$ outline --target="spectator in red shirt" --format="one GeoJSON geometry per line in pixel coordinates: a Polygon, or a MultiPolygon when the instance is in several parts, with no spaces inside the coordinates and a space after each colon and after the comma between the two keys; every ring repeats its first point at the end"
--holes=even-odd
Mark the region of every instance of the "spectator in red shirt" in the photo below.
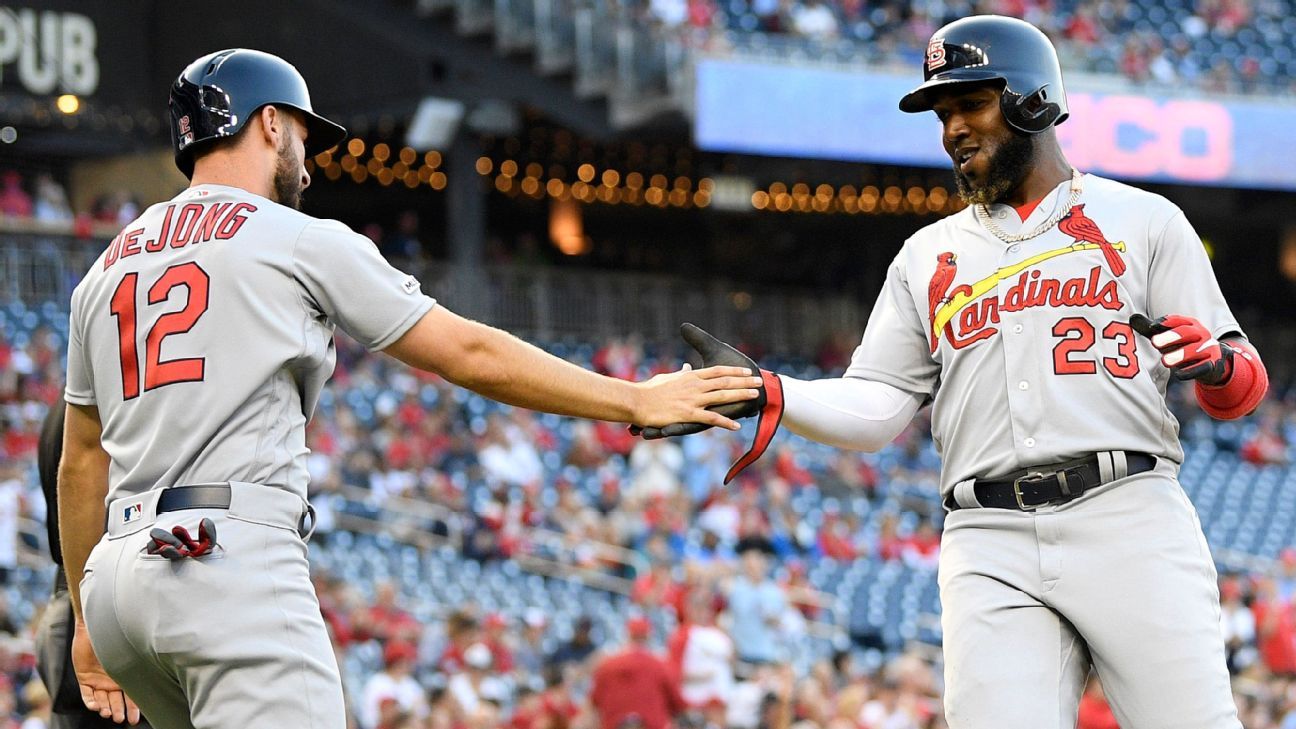
{"type": "Polygon", "coordinates": [[[601,729],[620,729],[625,724],[639,724],[645,729],[667,729],[672,718],[687,708],[665,662],[648,650],[646,644],[652,629],[646,618],[634,617],[628,623],[629,644],[622,650],[605,658],[595,667],[590,695],[590,702],[599,719],[601,729]]]}
{"type": "Polygon", "coordinates": [[[1291,603],[1281,600],[1272,578],[1257,579],[1255,599],[1252,608],[1257,629],[1257,644],[1263,663],[1272,673],[1289,676],[1296,675],[1296,622],[1291,603]]]}
{"type": "Polygon", "coordinates": [[[507,636],[509,624],[506,618],[502,614],[492,613],[487,616],[483,622],[484,635],[482,642],[490,649],[493,660],[493,669],[500,674],[511,673],[514,669],[514,662],[513,653],[508,644],[507,636]]]}
{"type": "Polygon", "coordinates": [[[446,621],[445,631],[448,643],[437,663],[438,670],[448,675],[461,671],[464,667],[464,654],[467,648],[477,641],[479,632],[476,618],[470,613],[460,610],[449,615],[446,621]]]}
{"type": "Polygon", "coordinates": [[[580,708],[571,696],[563,669],[558,666],[549,666],[544,671],[546,689],[541,695],[540,726],[536,729],[569,729],[581,714],[580,708]]]}
{"type": "Polygon", "coordinates": [[[879,528],[876,553],[881,559],[888,561],[896,561],[900,559],[906,542],[898,534],[898,518],[893,514],[888,514],[883,518],[879,528]]]}
{"type": "Polygon", "coordinates": [[[21,188],[21,178],[18,172],[10,170],[3,173],[3,187],[0,191],[0,214],[18,217],[31,217],[33,213],[33,201],[30,195],[21,188]]]}
{"type": "Polygon", "coordinates": [[[1085,691],[1080,700],[1076,729],[1121,729],[1105,698],[1101,683],[1096,674],[1091,674],[1088,681],[1085,691]]]}
{"type": "Polygon", "coordinates": [[[847,561],[855,559],[857,555],[852,534],[848,523],[840,518],[838,514],[829,511],[824,516],[818,537],[818,547],[823,557],[840,561],[847,561]]]}
{"type": "Polygon", "coordinates": [[[902,549],[902,559],[912,567],[927,568],[935,569],[939,560],[940,542],[940,535],[930,522],[922,521],[912,536],[904,542],[902,549]]]}
{"type": "Polygon", "coordinates": [[[357,615],[354,621],[356,636],[360,639],[374,639],[385,644],[391,640],[397,640],[417,643],[421,635],[421,626],[412,615],[397,605],[398,592],[396,586],[390,582],[382,582],[376,587],[374,604],[357,615]]]}

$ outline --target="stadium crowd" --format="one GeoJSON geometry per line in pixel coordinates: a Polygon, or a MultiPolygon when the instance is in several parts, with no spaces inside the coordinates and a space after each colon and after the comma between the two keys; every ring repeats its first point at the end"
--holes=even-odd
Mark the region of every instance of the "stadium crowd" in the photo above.
{"type": "MultiPolygon", "coordinates": [[[[942,726],[938,648],[918,642],[864,652],[867,636],[840,637],[833,652],[805,660],[806,627],[815,620],[830,621],[804,574],[817,563],[873,557],[932,572],[939,552],[940,511],[934,498],[900,500],[903,507],[865,519],[832,505],[859,494],[873,501],[896,497],[896,484],[919,482],[934,490],[936,465],[922,419],[893,445],[891,459],[812,448],[788,437],[733,489],[718,488],[719,476],[742,442],[723,433],[655,443],[638,442],[617,426],[546,418],[509,408],[484,408],[437,378],[419,375],[340,338],[338,373],[309,432],[322,546],[338,538],[337,517],[355,506],[339,495],[343,486],[364,490],[371,507],[402,496],[445,505],[465,518],[461,554],[465,564],[508,561],[527,555],[536,529],[560,532],[575,544],[614,543],[641,555],[648,568],[632,574],[624,561],[603,561],[596,550],[571,549],[569,566],[626,578],[628,603],[611,632],[586,615],[567,625],[538,607],[512,612],[484,610],[473,601],[435,606],[433,620],[415,619],[417,605],[393,583],[357,584],[320,569],[316,576],[321,605],[345,666],[360,653],[374,657],[347,685],[356,725],[363,729],[425,728],[606,729],[721,726],[790,729],[928,729],[942,726]],[[796,496],[807,491],[821,495],[819,519],[808,519],[796,496]]],[[[0,342],[0,559],[8,600],[0,609],[0,729],[45,727],[49,699],[33,678],[32,634],[43,595],[17,589],[25,572],[17,553],[32,546],[44,511],[33,470],[36,435],[45,410],[60,397],[62,339],[56,330],[40,326],[0,342]]],[[[1296,727],[1296,552],[1287,549],[1270,572],[1221,576],[1222,618],[1238,699],[1248,729],[1296,727]]],[[[1243,460],[1257,464],[1286,464],[1296,426],[1296,408],[1274,398],[1235,445],[1243,460]]],[[[625,340],[569,349],[569,356],[610,374],[629,377],[677,367],[679,353],[625,340]]],[[[1095,682],[1085,693],[1081,729],[1116,726],[1095,682]]],[[[1174,389],[1186,433],[1212,426],[1174,389]]],[[[827,347],[816,364],[801,364],[806,375],[841,367],[842,352],[827,347]]]]}
{"type": "Polygon", "coordinates": [[[916,2],[879,2],[871,0],[649,0],[638,7],[638,16],[670,29],[693,28],[707,45],[768,46],[783,40],[800,57],[817,52],[836,59],[898,60],[913,68],[921,61],[931,34],[942,25],[970,14],[992,13],[1024,18],[1052,37],[1068,70],[1120,75],[1134,83],[1196,88],[1208,93],[1268,93],[1290,91],[1296,82],[1296,49],[1290,40],[1295,23],[1287,0],[940,0],[916,2]]]}

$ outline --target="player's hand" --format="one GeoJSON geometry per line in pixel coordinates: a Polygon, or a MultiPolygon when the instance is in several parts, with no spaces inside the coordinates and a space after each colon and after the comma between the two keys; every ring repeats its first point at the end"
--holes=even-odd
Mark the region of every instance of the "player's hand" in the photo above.
{"type": "Polygon", "coordinates": [[[1164,316],[1154,321],[1141,314],[1133,314],[1129,323],[1134,330],[1148,338],[1156,349],[1162,354],[1161,361],[1171,372],[1172,376],[1179,380],[1195,379],[1206,385],[1218,385],[1227,381],[1231,373],[1234,348],[1223,342],[1216,340],[1201,322],[1194,318],[1177,314],[1164,316]]]}
{"type": "Polygon", "coordinates": [[[131,726],[140,723],[140,710],[115,681],[108,675],[95,654],[84,621],[76,620],[71,652],[74,671],[80,687],[82,701],[89,710],[98,712],[101,717],[119,723],[128,722],[131,726]]]}
{"type": "MultiPolygon", "coordinates": [[[[754,373],[759,373],[756,363],[734,347],[719,340],[704,330],[690,323],[683,323],[680,328],[682,339],[701,355],[704,366],[725,366],[742,367],[754,373]]],[[[662,427],[639,427],[644,424],[631,426],[631,433],[649,440],[693,434],[704,430],[711,426],[702,423],[681,421],[672,423],[662,427]]],[[[715,408],[717,412],[729,418],[745,418],[759,414],[767,401],[763,381],[757,383],[760,390],[757,398],[720,406],[715,408]]]]}
{"type": "Polygon", "coordinates": [[[724,415],[709,408],[752,400],[759,396],[762,380],[750,368],[732,366],[717,366],[694,371],[687,365],[678,372],[661,374],[635,385],[640,389],[639,402],[635,409],[635,422],[643,426],[664,426],[678,422],[697,423],[738,431],[740,425],[724,415]]]}

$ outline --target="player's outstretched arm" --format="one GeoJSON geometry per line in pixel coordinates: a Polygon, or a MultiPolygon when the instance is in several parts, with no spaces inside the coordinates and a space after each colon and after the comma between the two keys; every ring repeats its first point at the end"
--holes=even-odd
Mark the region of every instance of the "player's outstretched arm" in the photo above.
{"type": "Polygon", "coordinates": [[[383,351],[415,368],[436,373],[456,384],[508,404],[557,414],[654,426],[678,422],[700,422],[736,431],[738,423],[706,408],[756,398],[761,380],[741,367],[720,367],[658,375],[644,382],[633,383],[597,374],[557,358],[503,331],[463,318],[438,305],[422,317],[411,329],[383,351]]]}
{"type": "Polygon", "coordinates": [[[889,444],[904,430],[923,403],[924,397],[881,382],[851,377],[803,381],[781,375],[786,403],[783,422],[790,431],[814,441],[845,449],[875,452],[889,444]]]}
{"type": "MultiPolygon", "coordinates": [[[[760,414],[754,445],[735,463],[726,476],[726,483],[762,455],[779,427],[784,424],[794,433],[825,444],[856,450],[877,451],[893,440],[910,421],[923,402],[924,397],[880,382],[855,377],[804,381],[760,369],[763,385],[759,400],[726,409],[726,415],[742,418],[760,414]]],[[[687,323],[681,326],[681,335],[702,357],[704,365],[723,364],[745,364],[754,369],[756,364],[732,346],[717,339],[697,326],[687,323]]],[[[647,439],[693,434],[707,427],[694,423],[676,423],[660,428],[631,429],[647,439]]]]}
{"type": "Polygon", "coordinates": [[[89,709],[118,723],[139,724],[140,711],[104,669],[94,654],[84,622],[79,588],[89,554],[103,535],[105,520],[105,500],[108,489],[109,457],[102,447],[100,439],[102,430],[97,407],[67,405],[63,446],[57,486],[59,528],[61,547],[75,621],[75,629],[72,650],[73,667],[81,690],[82,700],[89,709]]]}

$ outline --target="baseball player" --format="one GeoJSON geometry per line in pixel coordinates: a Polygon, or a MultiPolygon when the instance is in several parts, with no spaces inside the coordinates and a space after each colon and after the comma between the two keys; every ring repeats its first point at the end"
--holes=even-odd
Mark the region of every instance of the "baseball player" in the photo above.
{"type": "MultiPolygon", "coordinates": [[[[843,447],[875,451],[891,441],[924,403],[932,403],[932,436],[943,458],[941,488],[947,510],[939,567],[944,643],[946,713],[951,729],[1073,729],[1087,672],[1096,669],[1123,729],[1231,729],[1239,727],[1220,637],[1216,573],[1195,512],[1176,479],[1183,454],[1164,394],[1169,378],[1193,380],[1198,402],[1213,417],[1232,420],[1252,412],[1267,391],[1267,374],[1222,297],[1200,240],[1180,210],[1162,197],[1071,169],[1053,129],[1069,115],[1057,55],[1044,34],[1022,20],[982,15],[953,22],[934,33],[924,57],[924,83],[900,100],[903,112],[935,111],[966,209],[916,232],[897,254],[845,377],[807,382],[765,372],[756,445],[728,475],[757,458],[780,423],[802,436],[843,447]]],[[[749,361],[702,331],[685,324],[686,337],[709,363],[749,361]]],[[[678,425],[644,431],[647,437],[688,433],[702,426],[678,425]]],[[[757,407],[746,403],[728,408],[733,416],[757,407]]]]}
{"type": "Polygon", "coordinates": [[[458,317],[420,292],[419,281],[388,266],[368,240],[336,222],[314,219],[295,210],[309,179],[303,161],[343,140],[345,129],[313,112],[305,82],[292,65],[265,53],[237,48],[201,57],[184,70],[169,92],[176,163],[193,184],[174,199],[150,207],[113,240],[73,293],[69,339],[66,426],[58,493],[63,551],[77,621],[73,656],[87,705],[120,721],[138,716],[130,697],[158,729],[253,727],[346,727],[340,674],[309,578],[305,540],[307,478],[304,428],[335,362],[332,334],[336,325],[368,347],[506,403],[568,415],[660,425],[699,417],[732,429],[737,423],[704,407],[755,397],[760,379],[740,368],[680,371],[635,384],[587,372],[492,328],[458,317]]]}

